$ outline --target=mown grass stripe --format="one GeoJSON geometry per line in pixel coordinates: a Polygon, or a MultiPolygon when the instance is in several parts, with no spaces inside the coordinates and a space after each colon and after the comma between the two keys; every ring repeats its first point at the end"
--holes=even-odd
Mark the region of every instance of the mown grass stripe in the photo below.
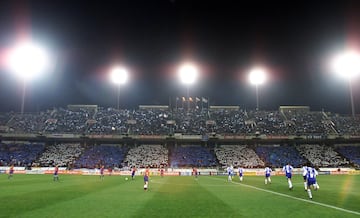
{"type": "MultiPolygon", "coordinates": [[[[245,187],[246,187],[257,190],[273,194],[284,197],[309,203],[319,205],[325,207],[330,208],[344,212],[351,213],[351,214],[360,215],[360,212],[350,210],[342,208],[327,204],[306,199],[300,198],[285,194],[269,190],[261,188],[254,186],[236,182],[232,181],[231,183],[245,187]]],[[[218,179],[219,180],[218,178],[214,178],[214,179],[218,179]]]]}

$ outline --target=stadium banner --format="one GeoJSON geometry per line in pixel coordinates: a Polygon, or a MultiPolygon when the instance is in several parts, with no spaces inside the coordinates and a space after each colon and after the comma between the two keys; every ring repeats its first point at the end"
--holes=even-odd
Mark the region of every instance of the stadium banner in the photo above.
{"type": "Polygon", "coordinates": [[[165,172],[164,175],[167,176],[179,176],[179,172],[165,172]]]}
{"type": "Polygon", "coordinates": [[[42,174],[45,174],[45,170],[43,170],[40,168],[34,168],[30,170],[26,170],[26,174],[40,174],[38,175],[42,174]]]}
{"type": "MultiPolygon", "coordinates": [[[[285,174],[285,172],[281,171],[275,171],[275,175],[277,175],[284,176],[285,174]]],[[[263,174],[264,176],[264,173],[263,174]]]]}
{"type": "Polygon", "coordinates": [[[98,169],[81,169],[82,174],[80,175],[99,175],[100,173],[98,169]]]}
{"type": "Polygon", "coordinates": [[[101,139],[103,135],[91,135],[87,136],[91,139],[91,138],[96,139],[101,139]]]}
{"type": "Polygon", "coordinates": [[[289,136],[279,135],[267,135],[266,138],[269,139],[289,139],[289,136]]]}
{"type": "Polygon", "coordinates": [[[333,175],[349,175],[349,171],[342,170],[340,171],[330,171],[330,174],[333,175]]]}
{"type": "Polygon", "coordinates": [[[25,133],[2,133],[1,135],[2,137],[17,138],[19,140],[21,140],[23,138],[36,138],[37,134],[25,133]]]}
{"type": "Polygon", "coordinates": [[[183,139],[188,140],[201,140],[202,136],[200,135],[183,135],[183,139]]]}
{"type": "Polygon", "coordinates": [[[75,135],[73,134],[48,134],[47,137],[50,138],[63,138],[63,139],[67,138],[67,139],[71,138],[75,138],[75,135]]]}
{"type": "MultiPolygon", "coordinates": [[[[14,174],[25,174],[25,167],[14,167],[14,174]]],[[[0,171],[7,174],[8,172],[9,174],[9,171],[10,167],[8,166],[2,166],[1,168],[0,166],[0,171]]]]}
{"type": "Polygon", "coordinates": [[[350,135],[349,138],[354,139],[360,139],[360,135],[350,135]]]}
{"type": "MultiPolygon", "coordinates": [[[[320,175],[360,175],[360,171],[350,168],[323,168],[318,171],[320,175]]],[[[25,170],[25,167],[14,167],[14,174],[39,174],[37,175],[45,174],[52,175],[54,172],[54,167],[34,167],[30,170],[25,170]]],[[[66,167],[59,167],[59,174],[78,175],[100,175],[100,169],[91,169],[83,168],[79,169],[67,170],[66,167]]],[[[165,176],[192,176],[193,168],[181,168],[179,169],[167,168],[164,173],[165,176]]],[[[211,167],[210,169],[198,169],[199,175],[212,175],[227,176],[227,172],[222,170],[220,171],[211,167]]],[[[110,171],[107,169],[105,169],[104,175],[127,176],[131,176],[131,170],[114,170],[110,171]]],[[[264,168],[257,168],[255,169],[245,169],[244,174],[246,176],[264,176],[264,168]]],[[[286,175],[281,168],[275,168],[271,175],[282,176],[286,175]]],[[[160,172],[157,168],[155,169],[150,169],[150,176],[160,176],[160,172]]],[[[9,167],[3,165],[0,169],[0,174],[8,173],[9,167]]],[[[302,175],[302,168],[295,168],[293,172],[294,175],[302,175]]],[[[136,173],[137,176],[141,176],[145,173],[145,168],[138,169],[136,173]]],[[[237,172],[235,172],[234,176],[238,176],[237,172]]]]}
{"type": "Polygon", "coordinates": [[[360,175],[360,170],[351,170],[353,171],[349,171],[349,175],[360,175]]]}
{"type": "Polygon", "coordinates": [[[163,139],[164,137],[160,135],[139,135],[139,138],[142,139],[163,139]]]}
{"type": "MultiPolygon", "coordinates": [[[[261,172],[249,172],[245,171],[244,174],[246,176],[255,176],[259,173],[261,172]]],[[[263,171],[261,174],[262,175],[264,175],[263,171]]]]}
{"type": "Polygon", "coordinates": [[[121,135],[103,135],[102,138],[106,139],[110,139],[114,138],[118,139],[122,139],[124,137],[121,135]]]}
{"type": "Polygon", "coordinates": [[[76,175],[81,175],[84,173],[80,170],[76,170],[78,169],[74,170],[67,170],[63,173],[65,174],[76,175]]]}
{"type": "MultiPolygon", "coordinates": [[[[44,172],[44,174],[53,174],[55,169],[55,167],[41,167],[41,170],[45,171],[44,172]]],[[[67,168],[65,167],[59,167],[58,169],[58,173],[61,174],[66,174],[67,168]]]]}
{"type": "Polygon", "coordinates": [[[192,174],[192,172],[183,171],[185,172],[183,172],[179,171],[179,176],[191,176],[192,174]]]}
{"type": "Polygon", "coordinates": [[[246,139],[246,136],[244,135],[224,135],[224,139],[234,139],[232,140],[240,139],[243,140],[241,139],[246,139]]]}

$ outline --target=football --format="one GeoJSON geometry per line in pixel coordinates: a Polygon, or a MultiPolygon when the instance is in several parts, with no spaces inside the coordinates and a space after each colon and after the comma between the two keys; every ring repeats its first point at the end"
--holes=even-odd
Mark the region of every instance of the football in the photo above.
{"type": "Polygon", "coordinates": [[[125,177],[125,180],[128,180],[128,177],[125,177]]]}

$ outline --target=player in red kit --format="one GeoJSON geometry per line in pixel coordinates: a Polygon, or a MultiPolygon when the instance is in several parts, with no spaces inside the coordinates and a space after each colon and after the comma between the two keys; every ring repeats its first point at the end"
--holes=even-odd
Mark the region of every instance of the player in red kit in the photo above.
{"type": "Polygon", "coordinates": [[[9,171],[8,179],[11,179],[13,177],[14,169],[14,165],[11,165],[9,171]]]}
{"type": "Polygon", "coordinates": [[[164,169],[162,167],[160,170],[160,174],[163,179],[164,176],[164,169]]]}
{"type": "Polygon", "coordinates": [[[193,170],[193,174],[197,180],[198,177],[198,172],[196,168],[194,166],[193,170]]]}
{"type": "Polygon", "coordinates": [[[103,180],[104,180],[104,168],[105,170],[104,165],[102,165],[100,169],[100,179],[103,180]]]}
{"type": "Polygon", "coordinates": [[[136,167],[134,165],[132,168],[131,176],[132,180],[134,180],[136,171],[136,167]]]}
{"type": "Polygon", "coordinates": [[[150,173],[149,168],[147,167],[144,174],[144,189],[145,191],[149,189],[148,188],[150,173]]]}
{"type": "Polygon", "coordinates": [[[54,169],[53,180],[54,181],[59,181],[58,170],[58,165],[56,165],[54,169]]]}

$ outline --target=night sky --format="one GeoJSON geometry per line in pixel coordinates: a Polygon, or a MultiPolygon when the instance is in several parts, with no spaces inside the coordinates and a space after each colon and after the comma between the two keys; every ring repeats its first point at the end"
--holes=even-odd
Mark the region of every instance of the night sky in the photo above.
{"type": "MultiPolygon", "coordinates": [[[[95,104],[107,107],[116,107],[117,99],[117,87],[108,80],[108,73],[112,65],[119,64],[126,66],[130,74],[129,82],[120,88],[120,107],[134,108],[142,104],[169,104],[169,97],[186,96],[186,87],[180,83],[177,74],[177,69],[182,63],[190,61],[199,67],[200,75],[197,83],[189,88],[190,96],[209,97],[212,105],[238,105],[242,108],[256,109],[255,87],[249,84],[247,77],[249,70],[255,66],[261,66],[268,70],[269,80],[259,88],[261,110],[276,110],[281,105],[308,105],[313,110],[323,110],[340,113],[350,113],[350,103],[349,84],[344,80],[337,78],[329,68],[330,57],[348,47],[360,49],[360,1],[354,1],[226,1],[184,1],[174,0],[152,1],[148,0],[114,1],[107,0],[101,1],[0,1],[0,49],[1,54],[0,83],[0,111],[20,111],[22,82],[15,78],[4,66],[5,51],[19,38],[26,36],[43,45],[50,51],[53,65],[46,75],[27,84],[25,111],[32,112],[57,107],[65,107],[69,104],[95,104]]],[[[360,79],[354,79],[353,88],[356,112],[360,113],[360,79]]]]}

